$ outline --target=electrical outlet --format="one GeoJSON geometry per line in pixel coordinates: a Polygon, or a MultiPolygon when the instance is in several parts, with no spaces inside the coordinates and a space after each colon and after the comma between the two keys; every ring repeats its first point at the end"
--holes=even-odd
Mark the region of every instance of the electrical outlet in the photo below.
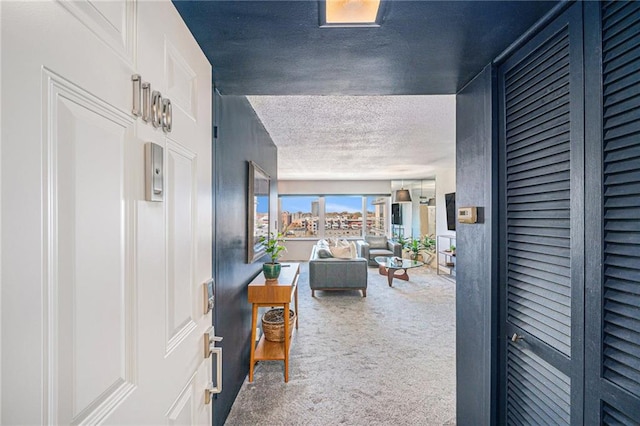
{"type": "Polygon", "coordinates": [[[256,327],[256,341],[259,341],[260,337],[260,328],[258,327],[256,327]]]}

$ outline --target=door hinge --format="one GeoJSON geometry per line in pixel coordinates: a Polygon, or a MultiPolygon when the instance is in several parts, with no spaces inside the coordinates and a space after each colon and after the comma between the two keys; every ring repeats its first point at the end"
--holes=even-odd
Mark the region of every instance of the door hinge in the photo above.
{"type": "Polygon", "coordinates": [[[218,137],[218,126],[214,126],[213,129],[213,135],[214,139],[217,139],[218,137]]]}

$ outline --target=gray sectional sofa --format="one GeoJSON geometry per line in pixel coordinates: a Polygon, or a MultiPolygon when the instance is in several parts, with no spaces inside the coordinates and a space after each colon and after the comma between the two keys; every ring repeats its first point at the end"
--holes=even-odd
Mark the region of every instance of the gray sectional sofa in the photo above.
{"type": "Polygon", "coordinates": [[[313,247],[309,262],[309,282],[312,293],[312,297],[315,297],[315,290],[360,290],[363,297],[366,297],[367,281],[367,260],[359,257],[347,259],[343,258],[330,257],[331,253],[327,253],[327,249],[321,245],[316,245],[313,247]]]}

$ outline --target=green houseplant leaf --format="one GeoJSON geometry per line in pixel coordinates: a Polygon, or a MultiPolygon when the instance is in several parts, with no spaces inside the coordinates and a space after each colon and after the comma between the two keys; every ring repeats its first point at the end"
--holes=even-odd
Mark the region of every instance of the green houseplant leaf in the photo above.
{"type": "Polygon", "coordinates": [[[435,251],[435,247],[436,243],[435,239],[428,237],[430,236],[425,236],[423,239],[422,244],[426,251],[435,251]]]}
{"type": "Polygon", "coordinates": [[[412,238],[409,242],[409,249],[415,254],[419,253],[418,252],[422,247],[422,245],[420,239],[412,238]]]}
{"type": "Polygon", "coordinates": [[[259,240],[260,243],[264,244],[266,253],[268,254],[271,259],[271,263],[278,263],[279,258],[283,252],[286,252],[286,248],[284,244],[284,235],[279,232],[276,233],[272,232],[267,236],[261,236],[259,240]]]}

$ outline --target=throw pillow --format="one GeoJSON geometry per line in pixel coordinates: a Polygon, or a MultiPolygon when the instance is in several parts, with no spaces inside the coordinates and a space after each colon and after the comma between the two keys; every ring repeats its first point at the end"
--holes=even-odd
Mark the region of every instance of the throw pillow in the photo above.
{"type": "Polygon", "coordinates": [[[318,241],[317,244],[320,247],[329,247],[330,245],[328,241],[323,239],[322,239],[318,241]]]}
{"type": "Polygon", "coordinates": [[[337,241],[336,239],[335,246],[338,247],[346,247],[350,245],[348,240],[343,239],[338,239],[337,241]]]}
{"type": "Polygon", "coordinates": [[[344,246],[333,246],[335,247],[331,247],[331,253],[335,258],[339,258],[348,259],[352,258],[351,250],[351,246],[342,247],[344,246]]]}
{"type": "Polygon", "coordinates": [[[318,246],[316,250],[317,257],[322,259],[325,258],[330,258],[334,257],[329,247],[322,247],[318,246]]]}

